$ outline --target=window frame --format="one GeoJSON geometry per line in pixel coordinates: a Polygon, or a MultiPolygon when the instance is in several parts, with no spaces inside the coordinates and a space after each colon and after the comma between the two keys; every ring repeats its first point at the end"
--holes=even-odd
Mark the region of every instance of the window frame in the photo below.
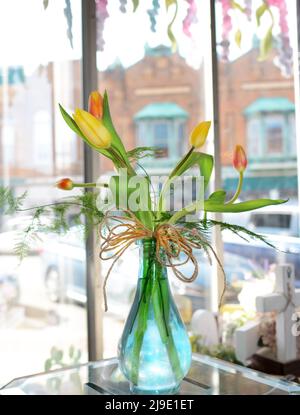
{"type": "MultiPolygon", "coordinates": [[[[184,132],[186,125],[186,120],[183,118],[172,119],[166,118],[157,118],[155,119],[143,119],[136,122],[136,141],[138,146],[142,146],[144,142],[145,133],[146,129],[148,131],[147,140],[148,145],[152,147],[158,147],[155,142],[154,131],[156,125],[161,124],[165,124],[167,127],[167,138],[168,157],[159,157],[155,158],[155,162],[158,163],[160,168],[162,163],[168,167],[168,165],[173,163],[179,159],[180,153],[181,138],[180,135],[180,127],[182,127],[184,132]]],[[[144,166],[150,166],[154,163],[152,158],[150,159],[145,159],[143,163],[144,166]]]]}
{"type": "MultiPolygon", "coordinates": [[[[206,104],[207,108],[205,110],[207,119],[213,119],[212,127],[214,139],[208,144],[209,150],[214,156],[216,165],[210,187],[211,192],[221,187],[220,138],[219,91],[218,62],[217,53],[215,0],[211,0],[204,5],[207,9],[203,18],[209,35],[207,40],[209,44],[209,55],[204,63],[205,79],[204,85],[206,104]]],[[[88,343],[89,360],[96,360],[103,357],[103,318],[100,261],[95,255],[93,261],[87,261],[86,270],[87,294],[88,343]],[[99,276],[96,280],[95,275],[99,276]]],[[[82,0],[82,43],[83,99],[84,107],[87,108],[88,96],[90,91],[98,88],[96,57],[96,39],[97,35],[96,26],[95,0],[82,0]]],[[[295,95],[296,99],[295,112],[295,124],[296,138],[300,138],[300,70],[299,66],[300,32],[297,25],[300,21],[300,4],[298,0],[295,4],[294,23],[297,31],[294,46],[294,62],[299,62],[295,67],[295,95]]],[[[210,310],[218,311],[218,304],[223,288],[223,275],[215,263],[212,272],[216,277],[212,280],[210,310]]],[[[85,181],[92,181],[96,164],[95,153],[85,145],[84,150],[84,171],[85,181]]],[[[212,239],[221,262],[223,258],[223,248],[221,232],[216,226],[213,232],[212,239]]],[[[95,235],[89,237],[86,246],[87,252],[93,252],[96,248],[95,235]]],[[[298,177],[300,177],[300,139],[296,139],[298,158],[298,177]]],[[[215,218],[219,221],[222,216],[216,213],[215,218]]],[[[300,184],[298,188],[300,205],[300,184]]]]}

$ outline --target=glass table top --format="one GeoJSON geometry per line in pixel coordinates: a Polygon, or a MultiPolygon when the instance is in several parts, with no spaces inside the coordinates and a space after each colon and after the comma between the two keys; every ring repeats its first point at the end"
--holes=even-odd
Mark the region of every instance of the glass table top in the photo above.
{"type": "MultiPolygon", "coordinates": [[[[21,378],[15,379],[0,390],[0,394],[52,395],[129,395],[130,391],[128,383],[118,368],[118,362],[115,358],[90,363],[77,366],[21,378]]],[[[194,354],[190,371],[182,383],[179,395],[273,395],[300,394],[300,385],[255,371],[245,367],[233,364],[215,358],[194,354]]]]}

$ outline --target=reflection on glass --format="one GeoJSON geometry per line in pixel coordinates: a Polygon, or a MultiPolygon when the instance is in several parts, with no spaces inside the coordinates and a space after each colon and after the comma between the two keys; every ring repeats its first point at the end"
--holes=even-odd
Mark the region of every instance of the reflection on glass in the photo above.
{"type": "MultiPolygon", "coordinates": [[[[82,180],[82,145],[66,126],[58,111],[58,102],[63,102],[68,106],[79,105],[81,98],[80,80],[81,64],[81,0],[71,0],[73,19],[73,50],[66,33],[67,25],[63,2],[49,2],[48,9],[44,10],[42,1],[31,0],[26,1],[12,0],[1,2],[0,9],[1,21],[0,36],[1,50],[0,75],[0,185],[9,186],[17,196],[28,190],[24,208],[56,202],[61,195],[52,185],[61,175],[74,176],[82,180]]],[[[87,361],[86,331],[85,254],[83,243],[80,247],[73,244],[73,240],[80,241],[82,237],[78,235],[72,239],[67,235],[60,238],[44,234],[32,244],[28,256],[20,263],[13,251],[17,241],[23,240],[24,232],[32,223],[31,212],[27,211],[14,217],[0,214],[0,368],[0,386],[14,378],[74,363],[80,350],[80,361],[87,361]]],[[[42,222],[47,224],[51,218],[44,217],[42,222]]]]}
{"type": "MultiPolygon", "coordinates": [[[[178,51],[173,53],[167,33],[167,27],[173,13],[167,14],[164,7],[160,7],[156,19],[155,31],[151,31],[148,11],[153,9],[152,0],[142,2],[134,14],[128,2],[126,14],[120,11],[118,2],[108,2],[108,16],[103,23],[103,17],[98,19],[99,31],[103,37],[104,43],[100,42],[101,49],[98,53],[98,74],[100,92],[106,88],[109,94],[111,111],[118,131],[128,149],[138,146],[150,146],[157,147],[158,151],[153,157],[142,158],[139,162],[141,166],[140,174],[144,174],[142,169],[146,167],[149,174],[160,177],[166,174],[188,148],[188,136],[193,127],[205,118],[203,60],[207,50],[207,35],[201,22],[203,18],[203,2],[197,2],[197,17],[190,28],[192,36],[187,36],[183,31],[182,22],[187,13],[189,2],[180,2],[178,21],[174,26],[174,31],[178,44],[178,51]],[[119,28],[116,36],[115,27],[119,28]]],[[[109,310],[105,317],[104,328],[104,356],[115,356],[118,341],[121,335],[124,322],[134,297],[138,262],[137,250],[133,250],[128,256],[123,256],[116,275],[111,277],[108,286],[109,310]],[[125,298],[117,295],[126,285],[125,298]],[[133,292],[128,296],[129,286],[133,292]],[[123,311],[126,303],[126,312],[123,311]]],[[[186,324],[190,322],[193,307],[206,308],[209,297],[209,266],[200,255],[199,260],[203,265],[201,276],[195,284],[178,283],[175,278],[169,278],[180,312],[186,324]]],[[[107,177],[115,173],[107,160],[101,159],[99,173],[107,177]]]]}
{"type": "MultiPolygon", "coordinates": [[[[231,169],[231,155],[235,145],[240,143],[245,148],[249,161],[244,180],[243,189],[240,199],[277,197],[290,200],[285,205],[237,215],[224,215],[225,221],[234,221],[258,233],[267,235],[270,242],[282,250],[296,253],[284,254],[253,240],[249,243],[223,233],[225,269],[229,284],[225,298],[226,303],[239,303],[242,307],[240,314],[255,311],[255,296],[273,291],[274,283],[274,265],[283,262],[291,263],[295,266],[296,286],[300,286],[300,264],[299,260],[300,244],[299,212],[296,145],[294,83],[292,72],[284,70],[283,60],[279,63],[277,55],[288,57],[290,50],[287,45],[285,52],[280,49],[282,37],[294,36],[295,28],[292,23],[293,2],[287,2],[287,27],[277,27],[274,31],[274,47],[265,60],[260,61],[260,41],[269,26],[268,18],[262,19],[260,29],[254,29],[252,25],[241,12],[232,22],[230,53],[226,62],[218,48],[222,48],[222,27],[225,28],[222,15],[221,2],[217,2],[217,27],[219,83],[220,89],[220,134],[222,165],[222,181],[229,198],[234,194],[238,180],[231,169]],[[233,38],[238,28],[243,28],[241,49],[236,46],[233,38]],[[231,267],[226,266],[232,256],[231,267]]],[[[283,25],[285,21],[285,10],[282,6],[279,25],[283,25]]],[[[259,2],[253,1],[253,14],[259,2]]],[[[238,304],[233,310],[240,310],[238,304]]]]}

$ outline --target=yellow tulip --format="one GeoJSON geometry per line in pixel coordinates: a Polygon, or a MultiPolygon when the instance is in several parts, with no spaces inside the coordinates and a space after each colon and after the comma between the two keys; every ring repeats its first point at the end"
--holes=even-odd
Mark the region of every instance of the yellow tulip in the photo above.
{"type": "Polygon", "coordinates": [[[204,145],[211,125],[211,121],[206,121],[199,123],[193,130],[189,139],[191,146],[195,148],[199,148],[203,146],[204,145]]]}
{"type": "Polygon", "coordinates": [[[86,138],[89,143],[95,147],[101,149],[110,147],[112,138],[110,133],[104,125],[102,121],[96,118],[88,112],[80,109],[76,109],[73,115],[74,120],[83,134],[86,138]]]}

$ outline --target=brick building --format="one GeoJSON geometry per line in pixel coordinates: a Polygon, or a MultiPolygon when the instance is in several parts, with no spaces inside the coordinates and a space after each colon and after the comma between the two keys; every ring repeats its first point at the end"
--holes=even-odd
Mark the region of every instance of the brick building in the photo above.
{"type": "MultiPolygon", "coordinates": [[[[234,145],[239,142],[245,146],[250,161],[243,189],[251,191],[255,187],[258,193],[266,195],[271,188],[278,188],[282,196],[295,196],[297,191],[295,125],[294,116],[294,89],[293,80],[284,78],[274,64],[272,55],[266,62],[258,62],[258,49],[254,48],[235,61],[219,64],[222,168],[225,187],[229,190],[235,189],[237,175],[230,166],[234,145]]],[[[146,46],[144,58],[126,69],[117,61],[104,72],[99,72],[99,90],[108,89],[112,113],[117,129],[128,149],[138,146],[155,146],[161,149],[159,157],[142,161],[146,167],[162,173],[169,169],[187,148],[189,131],[204,117],[203,71],[191,68],[180,55],[171,53],[169,48],[162,46],[152,49],[146,46]]],[[[15,125],[13,144],[15,148],[10,148],[10,175],[17,182],[24,177],[35,176],[72,175],[81,174],[83,157],[81,141],[66,127],[58,111],[54,109],[58,102],[63,102],[68,109],[80,104],[80,61],[50,64],[30,79],[25,79],[21,72],[13,72],[18,82],[10,80],[10,111],[16,111],[15,120],[25,120],[21,125],[15,125]],[[65,89],[60,86],[66,79],[71,79],[72,89],[65,89]],[[57,78],[56,73],[63,74],[57,78]]],[[[112,167],[107,159],[101,158],[101,172],[112,172],[112,167]]],[[[0,158],[0,172],[3,170],[3,153],[0,158]]]]}
{"type": "MultiPolygon", "coordinates": [[[[125,70],[118,61],[104,72],[99,73],[99,88],[102,92],[105,87],[109,92],[111,109],[119,134],[126,143],[126,147],[130,149],[136,146],[156,146],[161,148],[161,154],[155,165],[159,170],[166,169],[178,159],[188,146],[187,137],[189,132],[203,117],[203,95],[201,90],[203,70],[196,70],[187,65],[184,59],[177,54],[172,54],[170,49],[164,46],[153,49],[145,48],[145,58],[125,70]]],[[[102,165],[104,170],[108,168],[110,163],[105,160],[102,165]]]]}
{"type": "MultiPolygon", "coordinates": [[[[293,80],[283,78],[279,70],[274,64],[272,55],[267,61],[258,62],[259,49],[254,45],[253,49],[231,63],[219,63],[220,97],[221,157],[223,167],[222,171],[225,187],[230,191],[236,187],[236,174],[231,167],[232,152],[236,143],[240,143],[245,147],[250,161],[244,188],[250,192],[255,186],[257,195],[267,193],[273,188],[277,188],[283,196],[295,196],[297,191],[295,126],[294,113],[294,87],[293,80]]],[[[192,128],[203,118],[203,72],[189,67],[180,55],[172,54],[166,46],[153,49],[146,49],[144,58],[126,70],[118,61],[104,72],[99,73],[100,90],[107,89],[110,93],[111,109],[119,132],[129,149],[136,145],[156,145],[162,148],[163,155],[154,162],[148,161],[148,166],[160,170],[166,169],[183,153],[187,145],[187,137],[192,128]]],[[[106,160],[103,164],[104,171],[110,167],[106,160]]]]}
{"type": "Polygon", "coordinates": [[[297,166],[294,95],[294,86],[293,79],[283,78],[279,70],[273,63],[274,56],[270,56],[268,60],[263,62],[258,62],[259,48],[254,48],[238,59],[230,63],[220,63],[219,70],[220,83],[221,153],[223,167],[223,177],[226,189],[234,189],[237,180],[232,178],[232,169],[227,168],[231,163],[231,153],[235,144],[240,143],[246,148],[249,160],[249,165],[244,186],[245,190],[251,191],[255,187],[258,193],[265,194],[272,189],[276,188],[282,196],[297,196],[297,166]]]}

